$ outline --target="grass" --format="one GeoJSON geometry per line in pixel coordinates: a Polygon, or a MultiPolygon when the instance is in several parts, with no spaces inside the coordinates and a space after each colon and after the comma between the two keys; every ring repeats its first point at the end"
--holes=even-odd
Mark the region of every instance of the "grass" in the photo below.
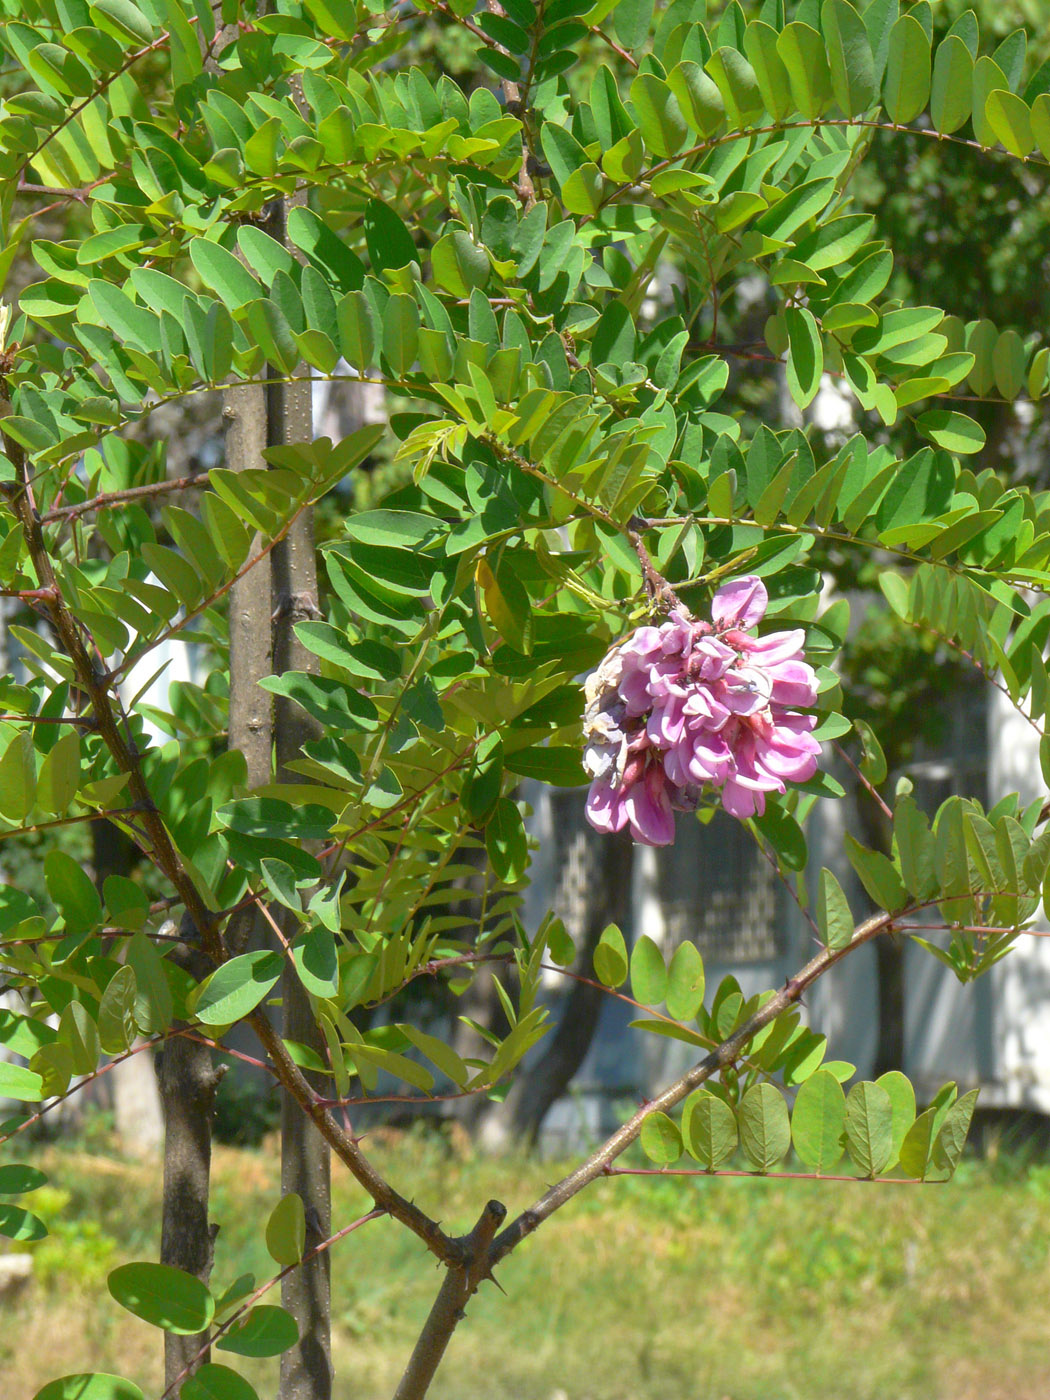
{"type": "MultiPolygon", "coordinates": [[[[1004,1400],[1040,1400],[1050,1393],[1050,1167],[995,1159],[964,1163],[952,1185],[925,1188],[759,1180],[619,1178],[600,1181],[555,1217],[501,1267],[504,1296],[488,1285],[473,1302],[431,1391],[434,1400],[1004,1400]]],[[[150,1397],[162,1391],[158,1333],[117,1307],[105,1290],[105,1275],[121,1261],[156,1256],[158,1184],[154,1167],[122,1160],[99,1143],[90,1152],[75,1144],[36,1147],[30,1155],[52,1180],[26,1201],[47,1217],[53,1235],[38,1245],[35,1279],[20,1296],[0,1304],[0,1364],[5,1398],[28,1400],[48,1378],[82,1369],[111,1370],[136,1380],[150,1397]]],[[[377,1400],[390,1395],[440,1279],[421,1246],[394,1222],[378,1219],[349,1237],[333,1253],[335,1400],[377,1400]]],[[[370,1142],[376,1163],[451,1229],[467,1229],[490,1195],[517,1210],[560,1173],[556,1163],[486,1160],[436,1134],[379,1134],[370,1142]]],[[[220,1225],[213,1282],[217,1290],[247,1269],[262,1279],[276,1271],[261,1244],[262,1224],[278,1197],[276,1148],[216,1150],[213,1215],[220,1225]]],[[[337,1228],[367,1208],[359,1189],[339,1170],[334,1189],[337,1228]]],[[[267,1400],[276,1392],[277,1362],[235,1362],[267,1400]]]]}

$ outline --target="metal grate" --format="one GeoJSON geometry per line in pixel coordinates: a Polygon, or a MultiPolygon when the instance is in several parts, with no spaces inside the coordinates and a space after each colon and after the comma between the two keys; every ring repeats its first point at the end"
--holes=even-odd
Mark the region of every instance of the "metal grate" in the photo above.
{"type": "MultiPolygon", "coordinates": [[[[776,877],[759,852],[752,837],[740,823],[720,811],[706,827],[687,815],[679,816],[675,845],[657,851],[655,889],[664,926],[664,947],[668,952],[682,942],[692,940],[705,957],[721,962],[751,962],[771,959],[779,952],[777,938],[780,893],[776,877]]],[[[609,853],[606,841],[586,824],[583,793],[562,791],[551,794],[552,849],[555,853],[551,905],[575,941],[582,938],[603,879],[602,863],[609,853]]]]}
{"type": "Polygon", "coordinates": [[[555,853],[551,907],[564,924],[567,932],[577,944],[584,937],[589,910],[594,906],[596,883],[601,877],[602,844],[600,836],[586,823],[585,810],[586,794],[578,791],[557,791],[551,793],[552,848],[555,853]]]}
{"type": "Polygon", "coordinates": [[[915,759],[903,769],[913,781],[916,804],[931,818],[947,798],[957,795],[978,799],[984,807],[988,805],[989,728],[988,687],[978,676],[970,682],[960,684],[944,703],[946,710],[946,730],[942,742],[934,747],[921,744],[917,747],[915,759]]]}
{"type": "Polygon", "coordinates": [[[657,890],[665,922],[665,947],[668,951],[685,941],[693,941],[704,957],[718,962],[743,963],[773,959],[778,953],[777,929],[780,891],[775,873],[762,856],[746,827],[721,811],[705,827],[691,817],[679,817],[675,844],[657,852],[657,890]]]}

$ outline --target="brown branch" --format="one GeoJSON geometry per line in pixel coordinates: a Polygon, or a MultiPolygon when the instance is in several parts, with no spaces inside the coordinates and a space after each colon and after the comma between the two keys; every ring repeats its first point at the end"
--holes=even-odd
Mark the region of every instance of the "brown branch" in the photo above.
{"type": "Polygon", "coordinates": [[[270,1057],[280,1082],[316,1126],[321,1135],[378,1207],[397,1219],[419,1237],[442,1263],[455,1264],[462,1262],[462,1243],[449,1236],[417,1206],[402,1196],[380,1175],[361,1151],[355,1138],[338,1125],[290,1055],[281,1037],[262,1012],[256,1010],[247,1020],[270,1057]]]}
{"type": "Polygon", "coordinates": [[[608,46],[615,53],[633,69],[638,70],[638,62],[630,52],[613,40],[609,34],[598,25],[591,25],[590,33],[602,39],[608,46]]]}
{"type": "Polygon", "coordinates": [[[465,1313],[465,1307],[485,1277],[491,1277],[489,1258],[495,1232],[505,1217],[506,1209],[499,1201],[489,1200],[474,1229],[458,1241],[463,1251],[462,1262],[449,1268],[394,1396],[394,1400],[422,1400],[441,1361],[453,1332],[465,1313]]]}
{"type": "Polygon", "coordinates": [[[641,530],[646,528],[646,523],[636,516],[627,523],[626,536],[638,558],[640,563],[646,590],[654,607],[669,609],[674,608],[684,613],[686,617],[691,616],[673,587],[656,569],[641,536],[641,530]]]}
{"type": "Polygon", "coordinates": [[[893,922],[891,914],[882,913],[867,920],[857,927],[849,943],[838,949],[823,948],[810,962],[744,1024],[707,1056],[651,1101],[645,1104],[615,1133],[582,1164],[553,1186],[531,1207],[520,1214],[494,1241],[490,1257],[493,1265],[510,1252],[557,1210],[598,1177],[607,1174],[613,1163],[639,1136],[646,1119],[656,1112],[672,1109],[714,1074],[738,1060],[753,1036],[799,1000],[808,987],[846,955],[890,928],[893,922]]]}
{"type": "Polygon", "coordinates": [[[208,483],[209,473],[203,472],[160,482],[101,494],[79,503],[54,509],[40,516],[40,524],[45,525],[60,521],[75,520],[84,514],[142,499],[147,499],[174,492],[205,487],[208,483]]]}

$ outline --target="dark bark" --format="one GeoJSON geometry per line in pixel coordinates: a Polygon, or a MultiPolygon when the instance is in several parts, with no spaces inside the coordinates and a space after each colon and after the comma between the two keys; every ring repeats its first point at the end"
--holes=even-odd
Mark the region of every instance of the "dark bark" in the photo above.
{"type": "MultiPolygon", "coordinates": [[[[877,977],[877,1035],[873,1077],[877,1077],[891,1070],[903,1070],[905,1054],[905,946],[898,936],[876,939],[875,946],[877,977]]],[[[865,842],[869,847],[889,854],[892,836],[890,825],[864,792],[859,792],[855,803],[865,842]]]]}
{"type": "MultiPolygon", "coordinates": [[[[592,1042],[606,993],[590,982],[574,981],[563,1005],[558,1026],[539,1059],[518,1074],[503,1104],[493,1106],[482,1127],[482,1139],[495,1147],[511,1141],[534,1144],[548,1110],[562,1096],[585,1059],[592,1042]]],[[[593,954],[603,930],[610,923],[624,924],[629,918],[634,846],[626,831],[615,836],[598,838],[592,857],[588,917],[572,971],[580,977],[593,978],[593,954]]]]}
{"type": "MultiPolygon", "coordinates": [[[[160,1262],[184,1270],[208,1284],[212,1268],[214,1241],[219,1226],[209,1223],[211,1128],[216,1091],[223,1071],[215,1066],[209,1048],[182,1036],[169,1039],[158,1057],[158,1077],[165,1128],[161,1249],[160,1262]]],[[[183,1336],[165,1332],[165,1384],[170,1387],[180,1375],[209,1360],[208,1351],[197,1357],[207,1340],[207,1333],[183,1336]]],[[[190,942],[176,945],[168,957],[200,980],[207,973],[210,964],[190,942]]]]}
{"type": "Polygon", "coordinates": [[[906,1044],[905,1037],[904,1012],[905,1008],[904,945],[897,937],[878,939],[875,944],[878,987],[878,1022],[877,1043],[873,1077],[877,1078],[890,1070],[903,1069],[906,1044]]]}

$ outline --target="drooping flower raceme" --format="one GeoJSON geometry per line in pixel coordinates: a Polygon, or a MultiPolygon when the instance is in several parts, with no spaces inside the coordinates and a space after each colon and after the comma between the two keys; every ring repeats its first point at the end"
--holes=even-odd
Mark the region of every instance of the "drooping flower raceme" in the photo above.
{"type": "Polygon", "coordinates": [[[721,587],[712,602],[712,622],[694,621],[676,610],[659,626],[643,626],[610,652],[586,682],[584,767],[593,779],[587,802],[587,818],[598,831],[615,832],[628,825],[636,842],[665,846],[674,840],[674,810],[694,811],[705,791],[720,791],[724,810],[741,819],[764,812],[766,792],[784,793],[788,782],[806,782],[815,773],[821,745],[811,735],[817,719],[798,710],[815,704],[817,685],[813,669],[802,659],[803,631],[795,630],[754,637],[748,633],[765,615],[768,597],[762,581],[748,575],[721,587]]]}

